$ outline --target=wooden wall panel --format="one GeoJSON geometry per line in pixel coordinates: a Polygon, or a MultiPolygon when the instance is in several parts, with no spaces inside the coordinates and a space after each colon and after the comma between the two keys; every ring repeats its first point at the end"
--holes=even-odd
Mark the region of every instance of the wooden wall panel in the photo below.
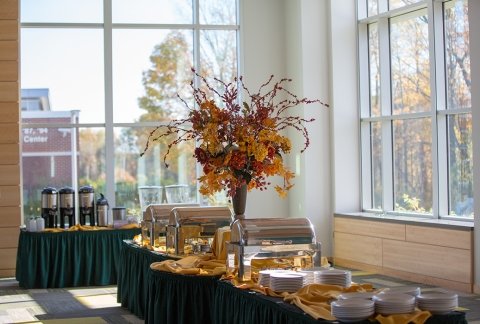
{"type": "Polygon", "coordinates": [[[372,221],[366,220],[360,220],[348,218],[342,218],[336,217],[334,224],[334,231],[338,232],[362,235],[401,240],[405,240],[405,224],[392,223],[372,221]]]}
{"type": "Polygon", "coordinates": [[[18,58],[19,46],[18,41],[9,41],[5,40],[7,41],[0,41],[0,60],[16,61],[18,58]]]}
{"type": "Polygon", "coordinates": [[[0,149],[2,153],[0,161],[0,277],[14,276],[15,272],[18,239],[21,214],[20,136],[20,110],[19,106],[20,98],[19,61],[20,63],[19,48],[19,0],[0,0],[0,149]]]}
{"type": "Polygon", "coordinates": [[[0,186],[0,207],[2,206],[9,207],[9,206],[13,207],[20,206],[21,202],[20,195],[20,185],[16,186],[0,186]]]}
{"type": "Polygon", "coordinates": [[[17,164],[21,163],[20,162],[20,153],[19,151],[20,149],[18,144],[0,144],[0,165],[17,164]]]}
{"type": "Polygon", "coordinates": [[[9,82],[0,82],[0,101],[5,102],[18,102],[19,92],[19,86],[18,82],[13,82],[7,81],[9,82]]]}
{"type": "Polygon", "coordinates": [[[339,258],[373,265],[380,266],[382,265],[382,246],[380,238],[369,237],[352,234],[335,232],[334,239],[334,254],[335,258],[339,258]]]}
{"type": "Polygon", "coordinates": [[[19,0],[1,0],[0,3],[0,19],[13,19],[15,20],[19,18],[19,0]]]}
{"type": "Polygon", "coordinates": [[[15,248],[2,248],[4,249],[0,249],[0,261],[1,259],[0,265],[0,269],[2,270],[15,269],[16,265],[16,259],[17,249],[15,248]]]}
{"type": "Polygon", "coordinates": [[[0,228],[0,246],[3,248],[17,248],[18,245],[19,231],[18,227],[7,227],[3,228],[0,228]]]}
{"type": "MultiPolygon", "coordinates": [[[[18,101],[14,102],[0,102],[0,123],[19,123],[20,109],[18,101]]],[[[0,143],[3,143],[1,134],[0,137],[0,143]]]]}
{"type": "Polygon", "coordinates": [[[7,185],[13,186],[18,185],[20,177],[20,165],[16,164],[18,165],[0,165],[0,186],[4,186],[7,185]]]}
{"type": "Polygon", "coordinates": [[[0,81],[11,81],[16,82],[18,79],[18,62],[14,61],[0,61],[0,81]]]}
{"type": "Polygon", "coordinates": [[[0,40],[7,40],[16,41],[18,38],[18,21],[16,20],[0,20],[0,40]]]}
{"type": "Polygon", "coordinates": [[[10,123],[6,124],[1,124],[0,131],[0,143],[6,144],[10,143],[11,144],[19,143],[19,124],[17,123],[10,123]]]}
{"type": "Polygon", "coordinates": [[[412,225],[406,225],[406,240],[412,242],[422,243],[441,246],[457,248],[470,250],[472,248],[471,244],[473,239],[471,230],[457,230],[451,229],[420,226],[412,225]]]}
{"type": "Polygon", "coordinates": [[[472,256],[469,250],[458,249],[415,243],[390,240],[383,239],[383,267],[409,272],[421,274],[428,274],[429,276],[466,283],[472,282],[472,256]]]}
{"type": "Polygon", "coordinates": [[[9,206],[5,207],[0,207],[0,227],[9,227],[13,226],[17,228],[21,225],[21,221],[20,217],[21,213],[21,207],[19,206],[11,207],[13,206],[9,206]]]}

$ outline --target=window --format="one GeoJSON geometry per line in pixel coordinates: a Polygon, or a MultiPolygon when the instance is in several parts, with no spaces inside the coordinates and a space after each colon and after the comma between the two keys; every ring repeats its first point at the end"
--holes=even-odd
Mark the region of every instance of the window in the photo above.
{"type": "Polygon", "coordinates": [[[229,80],[238,75],[238,53],[239,26],[236,0],[103,0],[21,0],[21,29],[22,147],[24,217],[40,215],[41,192],[44,187],[71,187],[77,191],[80,186],[92,185],[98,198],[100,193],[105,194],[111,206],[124,206],[132,213],[139,214],[138,187],[143,186],[163,186],[167,188],[188,188],[184,199],[203,202],[204,197],[197,197],[196,168],[192,146],[186,145],[175,147],[167,169],[163,163],[163,155],[168,148],[164,142],[153,147],[141,158],[149,132],[158,124],[184,115],[187,107],[176,97],[179,93],[186,101],[191,102],[189,87],[192,66],[202,74],[229,80]]]}
{"type": "Polygon", "coordinates": [[[472,135],[468,6],[468,0],[435,1],[401,0],[367,0],[358,2],[359,57],[361,64],[360,77],[361,122],[363,210],[392,214],[410,214],[438,218],[473,219],[472,135]]]}

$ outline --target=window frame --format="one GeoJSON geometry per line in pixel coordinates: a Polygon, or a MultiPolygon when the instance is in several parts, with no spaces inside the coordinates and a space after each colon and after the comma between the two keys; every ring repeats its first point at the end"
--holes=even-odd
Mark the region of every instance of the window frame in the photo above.
{"type": "Polygon", "coordinates": [[[444,25],[443,3],[451,0],[425,0],[388,11],[388,0],[378,0],[378,14],[367,17],[368,0],[357,0],[357,42],[359,67],[358,82],[359,87],[361,174],[361,195],[362,211],[395,216],[413,216],[425,218],[474,221],[471,217],[449,215],[449,192],[448,137],[447,120],[449,116],[472,113],[472,108],[447,109],[446,96],[444,25]],[[389,22],[390,18],[414,12],[423,9],[427,9],[428,21],[430,80],[431,101],[430,111],[404,114],[399,114],[391,111],[392,103],[389,22]],[[432,145],[432,213],[419,213],[399,211],[394,210],[395,203],[394,199],[393,121],[412,118],[430,118],[432,127],[431,135],[432,145]],[[380,116],[370,116],[369,30],[368,26],[373,23],[377,24],[379,58],[380,64],[379,72],[380,76],[380,116]],[[382,126],[382,187],[383,199],[382,210],[375,209],[373,205],[373,188],[372,151],[370,137],[370,130],[372,122],[380,122],[382,126]]]}
{"type": "MultiPolygon", "coordinates": [[[[235,0],[236,23],[232,25],[218,25],[200,24],[200,0],[191,0],[193,15],[191,24],[163,24],[141,23],[113,23],[112,16],[112,0],[103,0],[103,23],[69,23],[47,22],[20,22],[20,29],[50,28],[95,29],[103,30],[103,42],[104,48],[103,52],[104,70],[105,100],[104,104],[105,112],[105,121],[101,123],[78,123],[74,124],[58,123],[21,123],[21,129],[30,128],[69,128],[77,131],[81,128],[103,128],[105,132],[105,162],[106,190],[105,195],[111,206],[115,206],[115,147],[114,143],[115,137],[114,132],[115,128],[122,127],[138,128],[147,127],[152,128],[158,126],[160,122],[114,122],[113,85],[113,30],[118,29],[148,29],[171,30],[193,30],[193,65],[199,71],[200,61],[200,37],[201,31],[208,30],[236,31],[236,54],[237,76],[241,74],[240,44],[241,36],[240,29],[241,13],[239,0],[235,0]]],[[[78,189],[78,167],[76,162],[72,162],[72,187],[76,193],[78,189]]],[[[78,206],[78,198],[75,194],[75,206],[78,206]]],[[[200,171],[197,163],[196,174],[200,171]]],[[[78,160],[73,157],[73,161],[78,160]]]]}

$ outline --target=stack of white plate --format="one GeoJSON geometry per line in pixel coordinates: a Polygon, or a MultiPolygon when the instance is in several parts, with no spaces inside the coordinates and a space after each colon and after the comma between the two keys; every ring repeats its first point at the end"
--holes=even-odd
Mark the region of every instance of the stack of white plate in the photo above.
{"type": "Polygon", "coordinates": [[[332,267],[332,269],[321,271],[318,274],[318,283],[322,284],[337,285],[344,287],[350,287],[351,285],[351,272],[347,270],[333,269],[332,267]]]}
{"type": "Polygon", "coordinates": [[[335,301],[331,303],[331,311],[332,315],[336,317],[336,319],[342,322],[356,322],[360,321],[365,320],[374,314],[375,310],[375,305],[372,300],[357,298],[351,298],[353,299],[339,300],[335,301]]]}
{"type": "Polygon", "coordinates": [[[457,294],[449,293],[426,293],[417,296],[416,299],[418,308],[429,311],[433,314],[446,314],[454,310],[458,305],[458,298],[457,294]]]}
{"type": "Polygon", "coordinates": [[[258,284],[259,284],[265,287],[269,287],[270,285],[270,275],[273,273],[295,273],[295,272],[291,270],[277,269],[265,269],[267,270],[263,270],[259,271],[258,284]]]}
{"type": "Polygon", "coordinates": [[[414,296],[416,296],[420,295],[421,291],[421,289],[420,287],[410,286],[400,286],[396,287],[385,288],[379,293],[389,293],[387,294],[393,293],[397,293],[406,294],[414,296]]]}
{"type": "Polygon", "coordinates": [[[407,294],[393,293],[389,294],[378,294],[373,297],[373,299],[375,302],[375,309],[377,313],[384,315],[399,314],[410,313],[414,311],[415,307],[415,297],[407,294]]]}
{"type": "Polygon", "coordinates": [[[298,273],[302,273],[305,274],[305,278],[304,283],[305,287],[307,285],[313,284],[318,282],[319,272],[320,271],[314,270],[307,270],[303,269],[305,270],[299,270],[298,273]]]}
{"type": "Polygon", "coordinates": [[[304,283],[305,274],[294,272],[289,273],[271,273],[270,276],[269,285],[272,290],[282,292],[295,292],[299,290],[299,289],[303,287],[304,283]]]}
{"type": "Polygon", "coordinates": [[[375,294],[377,293],[373,292],[362,292],[358,291],[356,292],[348,292],[340,294],[337,298],[339,300],[343,300],[356,298],[365,299],[372,299],[375,294]]]}

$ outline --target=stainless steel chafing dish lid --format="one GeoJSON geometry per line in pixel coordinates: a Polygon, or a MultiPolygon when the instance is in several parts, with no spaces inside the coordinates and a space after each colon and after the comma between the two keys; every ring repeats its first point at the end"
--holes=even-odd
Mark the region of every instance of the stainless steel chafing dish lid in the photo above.
{"type": "Polygon", "coordinates": [[[313,226],[308,218],[259,218],[257,219],[239,219],[234,222],[231,227],[231,237],[230,242],[241,245],[250,246],[259,245],[263,246],[267,245],[290,244],[307,244],[316,243],[316,238],[313,226]]]}
{"type": "Polygon", "coordinates": [[[173,226],[178,227],[186,225],[204,225],[208,224],[217,227],[229,226],[233,220],[231,210],[227,207],[213,207],[174,207],[170,213],[169,222],[169,226],[173,226]]]}
{"type": "Polygon", "coordinates": [[[154,204],[148,205],[143,214],[143,221],[152,221],[165,222],[167,225],[169,220],[171,210],[176,207],[190,207],[199,206],[199,204],[189,204],[154,204]]]}

